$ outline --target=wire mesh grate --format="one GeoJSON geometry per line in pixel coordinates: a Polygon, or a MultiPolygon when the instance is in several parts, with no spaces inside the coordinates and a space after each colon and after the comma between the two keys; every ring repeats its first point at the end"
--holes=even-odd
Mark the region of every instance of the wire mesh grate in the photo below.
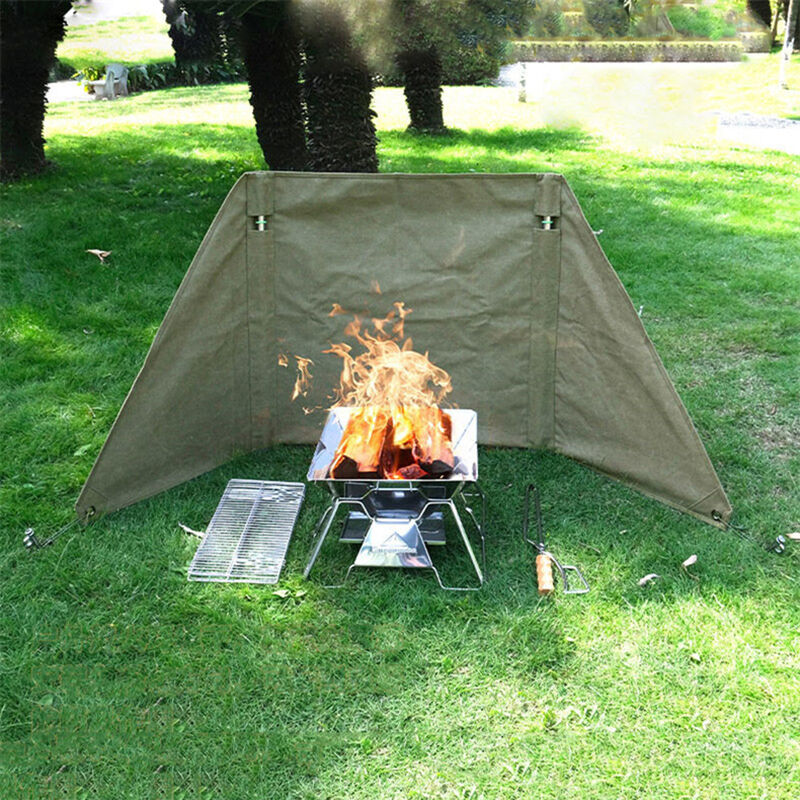
{"type": "Polygon", "coordinates": [[[304,498],[305,486],[301,483],[234,479],[229,482],[189,568],[188,580],[199,581],[265,583],[273,584],[278,581],[297,517],[304,498]]]}

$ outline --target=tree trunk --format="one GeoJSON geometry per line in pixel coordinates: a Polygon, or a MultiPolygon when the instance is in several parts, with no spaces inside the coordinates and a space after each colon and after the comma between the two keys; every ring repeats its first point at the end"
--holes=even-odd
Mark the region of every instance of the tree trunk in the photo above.
{"type": "Polygon", "coordinates": [[[251,93],[250,100],[255,120],[257,137],[267,164],[274,170],[302,170],[307,168],[307,150],[300,83],[300,65],[301,61],[298,32],[289,11],[289,2],[269,3],[271,13],[247,13],[242,17],[239,35],[251,93]]]}
{"type": "Polygon", "coordinates": [[[780,59],[779,82],[779,87],[784,89],[789,88],[786,78],[786,66],[790,60],[793,50],[798,44],[798,35],[800,32],[800,0],[789,0],[789,5],[787,11],[786,27],[783,47],[780,59]]]}
{"type": "Polygon", "coordinates": [[[170,26],[168,31],[173,47],[176,64],[181,69],[190,64],[209,64],[221,61],[223,54],[223,43],[220,26],[220,19],[216,9],[216,4],[210,4],[201,0],[162,0],[162,6],[166,19],[170,26]]]}
{"type": "Polygon", "coordinates": [[[69,0],[10,1],[0,2],[0,180],[11,180],[23,174],[41,171],[47,164],[44,151],[43,124],[46,107],[47,82],[58,42],[63,38],[65,31],[64,15],[72,8],[69,0]]]}
{"type": "Polygon", "coordinates": [[[766,28],[770,28],[772,20],[771,4],[770,0],[747,0],[746,5],[749,12],[757,19],[763,23],[766,28]]]}
{"type": "MultiPolygon", "coordinates": [[[[798,52],[800,49],[800,4],[795,0],[795,12],[794,16],[795,20],[793,42],[793,52],[798,52]]],[[[787,12],[787,18],[789,13],[787,12]]]]}
{"type": "Polygon", "coordinates": [[[397,32],[395,60],[403,78],[406,102],[410,118],[409,130],[430,133],[444,132],[442,100],[442,65],[440,52],[436,42],[437,27],[431,18],[426,17],[426,9],[429,16],[432,10],[420,6],[419,0],[393,0],[394,24],[397,32]]]}
{"type": "Polygon", "coordinates": [[[307,114],[307,127],[310,169],[314,171],[347,172],[377,172],[378,160],[376,151],[377,141],[371,106],[372,81],[363,58],[353,46],[347,23],[341,11],[333,3],[326,6],[307,9],[303,20],[306,62],[305,69],[304,92],[307,114]]]}
{"type": "Polygon", "coordinates": [[[439,133],[445,131],[443,119],[442,92],[441,86],[442,78],[441,60],[434,46],[423,49],[407,49],[398,53],[396,59],[404,80],[404,92],[410,118],[409,129],[429,133],[439,133]]]}

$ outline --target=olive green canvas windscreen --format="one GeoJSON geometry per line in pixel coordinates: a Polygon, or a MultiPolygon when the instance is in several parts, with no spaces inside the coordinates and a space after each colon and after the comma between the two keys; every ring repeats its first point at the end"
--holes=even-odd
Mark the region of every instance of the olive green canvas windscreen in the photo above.
{"type": "Polygon", "coordinates": [[[416,347],[453,376],[452,403],[477,410],[481,443],[546,448],[570,456],[657,499],[712,523],[727,520],[732,511],[704,448],[628,298],[562,176],[551,174],[369,175],[256,172],[243,175],[223,203],[179,289],[78,500],[78,516],[114,510],[174,486],[243,453],[277,443],[315,443],[322,427],[325,405],[338,377],[341,360],[323,352],[331,342],[343,341],[344,316],[328,316],[334,302],[359,315],[384,316],[398,300],[413,310],[405,326],[416,347]],[[279,365],[280,354],[312,358],[313,385],[309,396],[290,402],[296,371],[279,365]]]}

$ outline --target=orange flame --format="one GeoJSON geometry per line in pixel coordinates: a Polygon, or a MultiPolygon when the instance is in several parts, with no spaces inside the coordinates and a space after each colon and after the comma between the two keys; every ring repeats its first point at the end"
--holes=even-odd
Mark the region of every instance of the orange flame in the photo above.
{"type": "Polygon", "coordinates": [[[333,344],[326,352],[342,358],[340,385],[335,391],[335,406],[354,407],[332,463],[329,475],[338,478],[376,477],[413,480],[441,476],[452,470],[454,462],[451,446],[451,420],[438,406],[452,389],[449,373],[431,363],[428,356],[414,351],[411,338],[404,338],[405,317],[412,311],[397,301],[393,310],[383,319],[372,318],[372,332],[357,316],[345,328],[345,334],[354,338],[365,350],[354,357],[352,347],[345,343],[333,344]]]}
{"type": "Polygon", "coordinates": [[[312,377],[309,367],[313,365],[313,360],[299,356],[294,356],[297,362],[297,374],[291,399],[292,401],[296,400],[300,395],[306,397],[311,386],[312,377]]]}
{"type": "Polygon", "coordinates": [[[343,360],[339,386],[335,391],[335,406],[348,406],[393,408],[438,406],[452,389],[449,373],[430,362],[428,353],[422,354],[414,351],[412,340],[404,337],[405,317],[413,311],[397,301],[393,310],[384,319],[372,319],[372,333],[357,316],[345,327],[345,334],[355,338],[365,351],[354,357],[351,346],[345,343],[333,344],[325,352],[339,356],[343,360]]]}

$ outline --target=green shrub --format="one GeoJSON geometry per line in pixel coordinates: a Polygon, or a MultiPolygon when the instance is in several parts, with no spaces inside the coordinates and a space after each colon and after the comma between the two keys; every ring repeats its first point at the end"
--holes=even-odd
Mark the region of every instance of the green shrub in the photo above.
{"type": "MultiPolygon", "coordinates": [[[[491,51],[463,41],[459,46],[450,48],[441,54],[442,64],[442,85],[476,85],[491,82],[496,76],[502,63],[509,61],[509,43],[504,43],[503,47],[491,51]]],[[[395,64],[385,66],[381,72],[372,76],[377,86],[403,86],[403,77],[395,64]]]]}
{"type": "Polygon", "coordinates": [[[584,0],[584,17],[589,24],[602,38],[624,37],[628,32],[630,21],[625,9],[615,0],[584,0]]]}
{"type": "Polygon", "coordinates": [[[48,78],[49,81],[55,81],[68,80],[72,78],[78,70],[74,65],[56,58],[51,66],[48,78]]]}
{"type": "Polygon", "coordinates": [[[93,93],[91,82],[101,79],[105,74],[105,66],[84,66],[82,69],[69,76],[76,80],[81,85],[87,93],[93,93]]]}
{"type": "Polygon", "coordinates": [[[558,38],[563,36],[566,28],[560,0],[536,0],[535,7],[532,13],[528,30],[530,35],[536,38],[558,38]]]}
{"type": "Polygon", "coordinates": [[[714,41],[724,38],[730,38],[736,35],[736,28],[718,13],[711,9],[704,7],[693,9],[682,6],[675,6],[667,10],[668,18],[677,32],[685,36],[700,39],[708,39],[714,41]]]}
{"type": "Polygon", "coordinates": [[[185,85],[199,85],[234,82],[244,80],[246,76],[242,62],[230,64],[225,63],[209,64],[189,64],[180,68],[173,62],[159,62],[134,66],[129,69],[128,86],[131,91],[138,92],[185,85]]]}

